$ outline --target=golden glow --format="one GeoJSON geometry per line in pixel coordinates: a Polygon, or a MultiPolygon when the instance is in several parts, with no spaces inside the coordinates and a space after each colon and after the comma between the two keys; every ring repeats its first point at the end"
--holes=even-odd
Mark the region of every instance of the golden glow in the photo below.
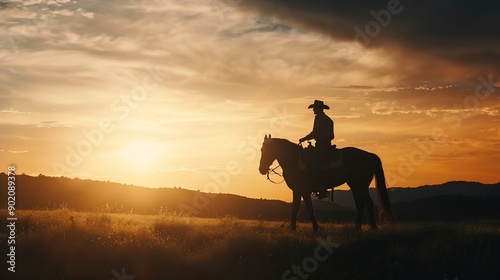
{"type": "Polygon", "coordinates": [[[137,142],[130,144],[128,144],[122,152],[123,158],[126,162],[138,170],[148,170],[152,169],[154,163],[160,155],[166,156],[164,150],[158,145],[145,141],[141,142],[137,142]]]}
{"type": "Polygon", "coordinates": [[[499,89],[481,83],[500,80],[498,76],[486,74],[473,80],[459,66],[431,61],[433,70],[421,66],[413,56],[401,61],[379,49],[365,47],[357,43],[337,41],[277,20],[255,20],[261,16],[247,9],[214,10],[213,3],[174,1],[148,1],[129,4],[105,3],[112,6],[103,16],[90,0],[68,3],[45,1],[39,5],[24,5],[34,19],[50,18],[33,26],[26,26],[26,14],[9,10],[6,22],[12,22],[0,37],[16,39],[0,48],[3,70],[0,74],[0,155],[3,164],[16,164],[20,173],[100,179],[152,187],[178,187],[238,194],[252,197],[291,200],[291,191],[284,185],[272,185],[258,171],[261,144],[265,134],[296,141],[311,131],[314,116],[307,106],[315,99],[321,99],[332,108],[328,112],[335,123],[335,143],[340,147],[354,146],[378,154],[382,160],[390,186],[415,186],[441,183],[452,180],[471,180],[492,183],[500,181],[496,163],[500,155],[500,130],[498,126],[500,111],[499,89]],[[418,144],[432,136],[434,129],[442,129],[443,135],[434,141],[436,148],[423,159],[412,158],[420,149],[418,144]],[[435,72],[440,81],[428,81],[412,75],[414,69],[435,72]],[[74,12],[47,16],[43,11],[52,11],[55,7],[38,9],[46,5],[62,5],[74,12]],[[408,170],[403,170],[405,161],[417,162],[408,170]],[[481,93],[495,88],[488,96],[475,92],[480,85],[481,93]],[[227,167],[236,165],[238,172],[229,172],[227,167]]]}

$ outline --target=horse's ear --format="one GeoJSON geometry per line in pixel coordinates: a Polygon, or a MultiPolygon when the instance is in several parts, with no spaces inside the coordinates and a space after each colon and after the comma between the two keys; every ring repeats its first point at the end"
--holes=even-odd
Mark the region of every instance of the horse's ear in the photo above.
{"type": "Polygon", "coordinates": [[[272,137],[270,133],[269,136],[270,139],[272,137]]]}
{"type": "Polygon", "coordinates": [[[264,140],[267,140],[268,139],[268,135],[266,134],[264,138],[264,140]]]}

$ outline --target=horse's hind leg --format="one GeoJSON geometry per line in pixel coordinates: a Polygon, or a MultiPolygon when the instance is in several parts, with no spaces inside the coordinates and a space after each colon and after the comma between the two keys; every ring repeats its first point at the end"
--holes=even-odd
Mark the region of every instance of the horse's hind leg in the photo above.
{"type": "Polygon", "coordinates": [[[362,195],[362,199],[367,208],[369,214],[370,226],[372,230],[377,230],[378,228],[376,224],[375,214],[374,209],[374,205],[373,201],[370,196],[368,186],[363,190],[362,195]]]}
{"type": "Polygon", "coordinates": [[[304,203],[306,207],[307,212],[311,221],[313,225],[313,229],[314,231],[318,231],[319,230],[319,226],[316,219],[314,211],[310,194],[309,193],[307,194],[302,196],[304,200],[304,203]]]}
{"type": "MultiPolygon", "coordinates": [[[[363,214],[365,205],[365,202],[363,198],[361,193],[359,191],[355,191],[353,190],[353,196],[355,201],[357,212],[356,228],[359,229],[361,229],[362,225],[363,214]]],[[[355,188],[350,188],[353,189],[354,189],[355,188]]]]}

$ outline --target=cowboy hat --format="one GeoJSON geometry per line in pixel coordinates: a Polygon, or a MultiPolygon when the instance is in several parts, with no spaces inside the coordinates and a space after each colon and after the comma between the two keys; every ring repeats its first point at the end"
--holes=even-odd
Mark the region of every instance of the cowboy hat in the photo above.
{"type": "Polygon", "coordinates": [[[315,100],[314,103],[308,106],[308,109],[313,108],[320,108],[325,109],[327,110],[331,108],[327,105],[325,105],[323,101],[319,100],[315,100]]]}

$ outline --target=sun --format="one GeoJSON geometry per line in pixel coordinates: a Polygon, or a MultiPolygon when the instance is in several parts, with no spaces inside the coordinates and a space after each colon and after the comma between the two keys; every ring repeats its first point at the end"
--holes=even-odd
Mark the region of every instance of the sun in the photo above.
{"type": "Polygon", "coordinates": [[[131,165],[136,169],[143,170],[150,169],[158,158],[161,153],[162,147],[157,144],[145,141],[137,142],[127,145],[123,153],[124,160],[131,165]]]}

